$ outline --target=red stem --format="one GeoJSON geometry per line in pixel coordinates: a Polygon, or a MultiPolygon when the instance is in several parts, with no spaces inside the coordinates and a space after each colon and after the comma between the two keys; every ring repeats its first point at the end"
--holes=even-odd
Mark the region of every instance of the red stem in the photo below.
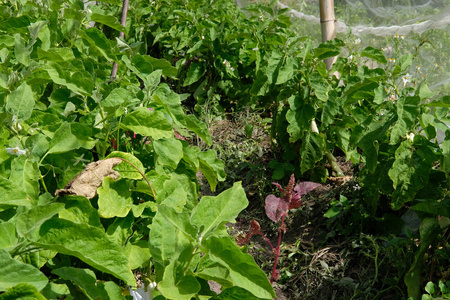
{"type": "Polygon", "coordinates": [[[274,277],[276,273],[276,269],[277,263],[279,256],[280,252],[280,248],[282,233],[282,227],[283,229],[285,215],[283,215],[281,224],[279,228],[279,235],[278,244],[276,250],[276,254],[274,264],[270,281],[271,285],[274,281],[274,277]]]}
{"type": "Polygon", "coordinates": [[[275,249],[269,239],[262,233],[256,233],[259,234],[268,242],[271,247],[273,252],[275,252],[275,249]]]}

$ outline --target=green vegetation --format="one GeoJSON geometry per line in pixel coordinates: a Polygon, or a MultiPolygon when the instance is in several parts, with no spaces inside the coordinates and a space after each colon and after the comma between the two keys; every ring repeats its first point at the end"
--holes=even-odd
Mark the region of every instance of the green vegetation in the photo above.
{"type": "MultiPolygon", "coordinates": [[[[289,284],[304,274],[331,285],[340,299],[430,299],[448,296],[450,203],[447,183],[450,169],[449,95],[434,94],[427,85],[429,76],[439,76],[437,67],[428,74],[417,68],[418,52],[428,50],[425,38],[410,48],[401,37],[391,36],[392,52],[364,46],[351,35],[319,45],[294,31],[286,9],[278,9],[274,3],[249,5],[243,13],[232,1],[176,0],[130,1],[126,26],[119,24],[123,4],[117,0],[101,1],[86,8],[81,0],[4,1],[1,8],[0,39],[0,291],[0,299],[60,299],[131,299],[127,288],[147,287],[156,299],[271,299],[276,296],[268,277],[273,265],[271,280],[290,290],[289,284]],[[229,223],[247,214],[258,220],[268,237],[280,233],[274,257],[257,244],[239,247],[229,223]],[[317,202],[317,242],[307,247],[299,236],[286,236],[281,244],[281,233],[314,214],[310,202],[317,202]],[[353,177],[342,186],[320,195],[315,189],[318,183],[298,191],[293,178],[324,184],[344,175],[342,159],[350,163],[353,177]],[[210,135],[219,120],[239,123],[240,141],[210,135]],[[333,269],[319,258],[333,247],[314,249],[337,243],[345,262],[333,269]],[[283,183],[292,178],[281,199],[271,194],[265,208],[260,200],[272,193],[271,178],[283,183]],[[339,56],[332,69],[327,71],[322,59],[339,56]],[[351,259],[371,268],[356,270],[347,265],[351,259]],[[222,293],[213,291],[207,281],[221,284],[222,293]],[[110,76],[114,63],[118,66],[117,76],[110,76]],[[275,224],[263,220],[264,211],[275,224]],[[319,260],[324,272],[313,266],[319,260]],[[124,39],[117,37],[119,31],[126,33],[124,39]],[[205,184],[211,190],[204,196],[205,184]]],[[[320,285],[306,279],[305,289],[291,292],[293,299],[321,297],[320,285]]],[[[252,234],[263,234],[252,222],[252,234]]]]}

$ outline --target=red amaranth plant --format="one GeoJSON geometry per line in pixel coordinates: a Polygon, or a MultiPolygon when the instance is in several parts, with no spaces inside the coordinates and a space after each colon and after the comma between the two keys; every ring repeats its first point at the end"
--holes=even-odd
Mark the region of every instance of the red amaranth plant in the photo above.
{"type": "Polygon", "coordinates": [[[268,195],[265,200],[265,207],[266,215],[274,222],[278,222],[281,218],[281,223],[278,229],[279,233],[277,246],[275,249],[268,239],[260,229],[260,226],[258,222],[254,220],[251,221],[251,231],[244,236],[241,236],[236,239],[237,243],[241,245],[248,243],[251,237],[256,234],[261,235],[270,245],[275,255],[275,259],[270,281],[272,283],[278,280],[279,276],[279,270],[276,270],[278,258],[280,253],[280,249],[282,233],[286,233],[286,226],[284,220],[289,210],[300,207],[302,203],[301,197],[321,185],[313,182],[302,182],[294,186],[295,182],[294,174],[292,174],[288,185],[283,189],[279,183],[271,183],[279,188],[282,194],[282,197],[277,197],[272,194],[268,195]]]}

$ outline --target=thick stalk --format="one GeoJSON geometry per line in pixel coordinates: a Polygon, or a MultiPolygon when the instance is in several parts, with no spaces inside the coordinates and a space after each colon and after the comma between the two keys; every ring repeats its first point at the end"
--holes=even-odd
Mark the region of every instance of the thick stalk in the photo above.
{"type": "MultiPolygon", "coordinates": [[[[123,0],[122,14],[121,17],[121,25],[125,27],[126,25],[126,21],[129,4],[129,0],[123,0]]],[[[110,79],[112,81],[114,81],[117,75],[118,69],[118,65],[115,61],[113,64],[113,66],[110,79]]],[[[124,39],[124,32],[120,32],[119,34],[119,38],[124,39]]]]}

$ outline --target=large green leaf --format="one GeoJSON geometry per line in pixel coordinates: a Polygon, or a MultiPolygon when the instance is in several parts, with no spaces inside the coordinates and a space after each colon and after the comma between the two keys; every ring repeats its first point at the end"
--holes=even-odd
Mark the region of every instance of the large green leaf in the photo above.
{"type": "Polygon", "coordinates": [[[7,221],[9,222],[4,222],[0,223],[0,249],[4,249],[7,251],[13,250],[18,241],[18,236],[15,224],[11,221],[7,221]]]}
{"type": "Polygon", "coordinates": [[[51,79],[57,84],[65,86],[73,92],[85,95],[91,95],[93,88],[93,83],[94,81],[90,73],[84,70],[73,71],[73,66],[69,64],[65,63],[58,63],[53,61],[47,63],[43,68],[46,70],[51,79]]]}
{"type": "Polygon", "coordinates": [[[125,27],[121,25],[116,17],[109,15],[105,15],[94,13],[90,16],[91,20],[91,21],[103,24],[108,26],[116,30],[121,32],[125,32],[125,27]]]}
{"type": "Polygon", "coordinates": [[[217,153],[213,150],[209,150],[205,152],[199,152],[198,155],[200,165],[200,169],[208,181],[210,185],[212,191],[215,191],[216,184],[220,181],[224,181],[226,175],[224,171],[224,162],[217,158],[217,153]]]}
{"type": "Polygon", "coordinates": [[[420,97],[401,97],[397,102],[397,114],[398,118],[393,128],[392,126],[390,144],[397,144],[400,140],[401,137],[405,137],[408,132],[413,130],[413,128],[416,124],[416,120],[420,112],[420,97]]]}
{"type": "Polygon", "coordinates": [[[167,221],[163,214],[158,212],[153,219],[150,229],[149,241],[150,251],[155,265],[157,277],[157,282],[162,280],[163,276],[164,270],[174,259],[174,258],[179,256],[182,251],[190,245],[189,240],[183,232],[178,229],[171,223],[167,221]]]}
{"type": "Polygon", "coordinates": [[[121,177],[126,178],[138,180],[143,179],[142,174],[145,174],[144,166],[143,166],[142,162],[133,155],[129,153],[117,151],[114,151],[108,155],[106,159],[115,157],[124,159],[124,161],[115,167],[114,166],[114,170],[118,171],[121,177]]]}
{"type": "Polygon", "coordinates": [[[198,232],[198,228],[194,225],[191,224],[190,215],[187,213],[181,213],[177,211],[172,207],[164,205],[158,205],[158,212],[163,215],[165,219],[178,229],[182,231],[184,234],[192,239],[196,239],[198,232]]]}
{"type": "Polygon", "coordinates": [[[110,40],[107,39],[103,32],[101,32],[97,27],[91,27],[86,30],[80,32],[81,37],[87,41],[90,45],[90,47],[94,48],[98,51],[109,61],[114,61],[116,58],[112,51],[112,46],[110,40]]]}
{"type": "Polygon", "coordinates": [[[24,81],[18,88],[10,93],[8,101],[6,105],[6,109],[12,114],[16,116],[18,120],[25,120],[31,117],[32,111],[35,104],[34,95],[30,86],[24,81]]]}
{"type": "Polygon", "coordinates": [[[86,269],[82,269],[71,267],[64,267],[52,271],[52,273],[57,275],[61,278],[65,280],[72,281],[76,286],[82,290],[84,294],[92,299],[113,300],[121,300],[125,299],[119,286],[115,283],[111,281],[106,281],[106,282],[97,280],[95,274],[92,270],[86,269]]]}
{"type": "Polygon", "coordinates": [[[28,199],[37,199],[39,194],[39,183],[38,181],[41,175],[38,167],[38,163],[32,158],[26,157],[25,155],[21,155],[13,160],[11,167],[11,172],[10,176],[9,181],[20,189],[12,192],[19,194],[25,194],[28,199]]]}
{"type": "Polygon", "coordinates": [[[123,120],[123,124],[127,129],[135,132],[144,136],[148,136],[155,140],[162,138],[169,138],[174,136],[174,135],[171,123],[165,118],[164,114],[160,111],[151,111],[147,108],[139,107],[134,111],[126,115],[123,120]]]}
{"type": "Polygon", "coordinates": [[[266,275],[256,264],[252,256],[249,254],[241,252],[238,246],[227,237],[218,238],[218,237],[213,236],[203,242],[203,245],[212,259],[217,262],[228,268],[230,273],[230,278],[235,285],[245,289],[253,294],[253,295],[262,299],[271,299],[275,298],[275,294],[271,285],[266,275]]]}
{"type": "Polygon", "coordinates": [[[234,285],[230,276],[230,272],[226,266],[220,264],[216,261],[212,260],[208,254],[205,254],[200,260],[196,270],[196,276],[206,280],[214,281],[218,283],[224,288],[231,287],[234,285]]]}
{"type": "Polygon", "coordinates": [[[328,83],[319,73],[315,72],[309,75],[309,82],[317,98],[322,101],[327,101],[328,97],[328,93],[330,89],[330,87],[328,83]]]}
{"type": "Polygon", "coordinates": [[[110,177],[105,177],[103,180],[102,186],[98,188],[98,212],[101,217],[105,218],[120,217],[124,217],[128,214],[131,209],[133,205],[133,198],[132,200],[129,184],[126,180],[119,180],[115,181],[110,177]]]}
{"type": "Polygon", "coordinates": [[[166,139],[161,139],[153,141],[152,145],[156,155],[156,164],[162,167],[169,167],[173,169],[176,169],[179,162],[183,157],[183,150],[182,143],[178,139],[172,138],[166,139]]]}
{"type": "Polygon", "coordinates": [[[21,283],[27,283],[35,287],[39,290],[43,289],[47,285],[48,281],[47,277],[37,269],[29,264],[23,263],[11,257],[6,250],[0,249],[0,292],[21,283]]]}
{"type": "Polygon", "coordinates": [[[57,130],[49,144],[49,154],[57,154],[62,153],[81,148],[90,149],[95,146],[95,141],[91,138],[92,132],[89,128],[81,124],[64,122],[57,130]]]}
{"type": "Polygon", "coordinates": [[[301,163],[300,162],[301,172],[303,173],[310,169],[314,168],[315,163],[316,163],[323,158],[326,144],[324,136],[315,132],[307,131],[306,134],[302,140],[302,143],[300,151],[301,163]]]}
{"type": "Polygon", "coordinates": [[[303,137],[305,131],[310,129],[310,121],[314,118],[315,114],[315,110],[312,106],[307,104],[305,106],[303,101],[300,96],[293,96],[289,98],[290,108],[286,115],[286,119],[289,124],[286,131],[290,134],[289,142],[295,142],[303,137]]]}
{"type": "Polygon", "coordinates": [[[53,218],[45,222],[41,225],[40,232],[41,238],[35,244],[45,249],[53,250],[63,254],[75,256],[91,266],[101,271],[112,275],[119,279],[123,280],[127,285],[134,286],[136,285],[135,279],[131,271],[128,267],[128,261],[121,251],[118,245],[110,241],[104,232],[98,228],[85,224],[79,224],[63,219],[53,218]]]}
{"type": "Polygon", "coordinates": [[[249,300],[260,300],[260,298],[256,297],[252,294],[246,290],[240,287],[236,286],[221,291],[221,293],[209,299],[212,300],[240,300],[244,299],[249,300]]]}
{"type": "Polygon", "coordinates": [[[176,77],[178,72],[176,68],[172,66],[170,62],[164,59],[160,59],[154,58],[150,56],[145,56],[147,57],[147,61],[150,62],[153,67],[154,70],[162,70],[162,74],[165,76],[169,77],[174,78],[176,77]]]}
{"type": "Polygon", "coordinates": [[[248,205],[248,200],[240,182],[235,182],[232,188],[231,188],[214,197],[210,196],[206,196],[202,197],[198,205],[193,210],[191,218],[191,223],[201,229],[201,234],[203,237],[214,231],[215,228],[224,222],[235,222],[235,219],[239,213],[248,205]]]}
{"type": "Polygon", "coordinates": [[[38,289],[34,286],[30,284],[26,283],[20,283],[15,286],[10,288],[8,288],[6,292],[0,295],[0,300],[46,300],[46,298],[40,294],[38,289]]]}
{"type": "Polygon", "coordinates": [[[205,74],[206,70],[203,64],[195,62],[190,65],[185,81],[184,80],[183,86],[188,86],[196,82],[201,79],[204,74],[205,74]]]}
{"type": "Polygon", "coordinates": [[[186,127],[191,130],[195,133],[201,138],[209,145],[213,144],[212,143],[212,140],[210,134],[210,133],[205,123],[198,120],[196,116],[192,114],[185,116],[186,127]]]}
{"type": "Polygon", "coordinates": [[[193,274],[188,268],[189,264],[192,260],[193,251],[192,246],[185,248],[178,257],[174,257],[165,269],[163,279],[158,285],[158,289],[167,299],[185,300],[189,300],[199,292],[201,287],[200,284],[193,274]]]}
{"type": "Polygon", "coordinates": [[[0,207],[5,206],[26,206],[31,205],[30,197],[26,193],[21,190],[20,185],[14,183],[7,179],[0,176],[0,207]]]}
{"type": "Polygon", "coordinates": [[[82,196],[71,196],[69,195],[62,198],[57,199],[61,202],[65,204],[65,209],[59,212],[59,217],[69,220],[75,223],[82,223],[97,227],[103,229],[97,209],[93,207],[88,199],[82,196]]]}
{"type": "Polygon", "coordinates": [[[419,145],[414,145],[418,148],[414,149],[411,140],[404,140],[395,152],[395,160],[388,174],[392,180],[395,188],[392,201],[392,208],[396,210],[400,209],[404,203],[411,201],[419,190],[425,186],[428,182],[429,175],[433,164],[437,159],[430,142],[426,143],[424,137],[418,137],[425,144],[419,145]]]}
{"type": "Polygon", "coordinates": [[[29,234],[34,230],[38,229],[42,223],[49,219],[59,212],[64,208],[64,204],[60,203],[50,203],[48,204],[35,206],[28,210],[18,215],[16,223],[18,233],[21,237],[25,237],[29,234]]]}
{"type": "Polygon", "coordinates": [[[364,49],[361,54],[362,57],[367,57],[374,60],[379,63],[384,64],[388,63],[387,62],[382,50],[374,48],[369,46],[364,49]]]}
{"type": "Polygon", "coordinates": [[[155,102],[163,106],[166,111],[176,123],[180,124],[185,125],[185,114],[181,105],[181,100],[180,96],[171,90],[168,85],[162,84],[157,87],[152,96],[155,102]]]}
{"type": "Polygon", "coordinates": [[[151,256],[148,244],[148,241],[142,240],[134,244],[129,243],[123,248],[123,252],[129,261],[129,266],[132,270],[140,268],[144,268],[148,267],[151,256]]]}

